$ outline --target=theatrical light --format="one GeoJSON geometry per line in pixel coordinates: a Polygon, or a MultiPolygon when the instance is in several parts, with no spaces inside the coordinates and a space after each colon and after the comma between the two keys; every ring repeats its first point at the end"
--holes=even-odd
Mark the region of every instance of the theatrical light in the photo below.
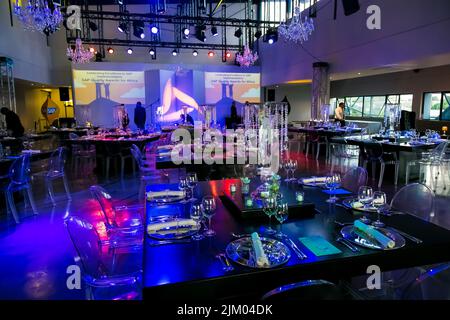
{"type": "Polygon", "coordinates": [[[209,51],[208,54],[209,57],[214,57],[214,55],[215,55],[213,51],[209,51]]]}
{"type": "Polygon", "coordinates": [[[120,23],[119,23],[118,27],[118,31],[122,33],[127,32],[128,30],[128,26],[126,22],[122,22],[120,23]]]}
{"type": "Polygon", "coordinates": [[[96,24],[92,21],[89,20],[88,25],[89,23],[89,27],[93,32],[94,30],[94,32],[98,30],[98,28],[96,24]]]}
{"type": "Polygon", "coordinates": [[[274,39],[270,38],[269,40],[268,38],[268,43],[271,44],[275,43],[274,42],[274,39]]]}
{"type": "Polygon", "coordinates": [[[190,32],[189,28],[183,28],[182,32],[183,34],[183,36],[186,40],[189,36],[190,32]]]}
{"type": "Polygon", "coordinates": [[[230,58],[231,57],[231,53],[229,52],[227,52],[226,55],[227,58],[230,58]]]}
{"type": "Polygon", "coordinates": [[[159,30],[157,26],[153,25],[150,29],[152,34],[157,34],[159,30]]]}
{"type": "Polygon", "coordinates": [[[206,37],[205,33],[206,27],[205,25],[196,25],[195,28],[195,36],[199,41],[204,42],[206,41],[206,37]]]}
{"type": "Polygon", "coordinates": [[[101,53],[100,52],[96,52],[95,55],[95,62],[102,62],[103,57],[101,53]]]}
{"type": "Polygon", "coordinates": [[[95,53],[95,48],[93,47],[89,47],[89,50],[91,53],[95,53]]]}
{"type": "Polygon", "coordinates": [[[194,57],[195,55],[195,58],[198,54],[198,53],[195,49],[192,53],[194,57]]]}
{"type": "Polygon", "coordinates": [[[177,56],[178,53],[176,49],[175,48],[172,52],[172,54],[173,56],[177,56]]]}
{"type": "Polygon", "coordinates": [[[156,52],[155,51],[154,49],[150,49],[149,52],[150,55],[154,56],[156,52]]]}
{"type": "Polygon", "coordinates": [[[133,21],[133,35],[138,38],[143,39],[145,38],[144,27],[144,23],[143,21],[139,21],[135,20],[137,21],[133,21]]]}
{"type": "Polygon", "coordinates": [[[239,28],[235,31],[234,35],[235,37],[240,38],[242,35],[242,30],[243,29],[239,28]]]}
{"type": "Polygon", "coordinates": [[[127,51],[127,53],[131,55],[133,53],[133,49],[132,48],[128,48],[127,51]]]}
{"type": "Polygon", "coordinates": [[[109,54],[113,54],[114,53],[114,49],[111,47],[110,46],[107,50],[107,51],[109,54]]]}
{"type": "Polygon", "coordinates": [[[262,35],[262,31],[261,30],[257,30],[254,35],[256,39],[259,39],[262,35]]]}
{"type": "Polygon", "coordinates": [[[263,39],[263,41],[269,43],[269,44],[273,44],[273,43],[277,42],[278,38],[278,33],[276,29],[269,29],[265,35],[263,39]]]}
{"type": "Polygon", "coordinates": [[[212,36],[218,36],[218,34],[217,27],[213,26],[211,29],[211,32],[212,36]]]}

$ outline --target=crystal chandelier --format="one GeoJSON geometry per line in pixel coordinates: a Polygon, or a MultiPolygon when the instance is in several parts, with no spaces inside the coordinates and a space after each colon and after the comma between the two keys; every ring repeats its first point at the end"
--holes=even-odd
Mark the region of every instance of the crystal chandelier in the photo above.
{"type": "Polygon", "coordinates": [[[77,38],[76,41],[75,48],[73,49],[70,47],[67,48],[67,55],[72,62],[75,63],[88,63],[93,58],[94,54],[95,53],[91,52],[83,47],[81,39],[77,38]]]}
{"type": "Polygon", "coordinates": [[[257,61],[258,57],[258,56],[257,52],[253,53],[250,49],[248,45],[245,45],[244,48],[243,54],[239,53],[236,54],[236,60],[240,65],[242,67],[248,67],[252,65],[257,61]]]}
{"type": "Polygon", "coordinates": [[[27,6],[22,6],[19,0],[16,0],[16,3],[14,7],[14,13],[18,18],[27,30],[41,32],[48,35],[58,30],[60,25],[63,20],[62,14],[57,5],[52,5],[54,6],[53,10],[49,8],[48,0],[29,0],[27,6]]]}
{"type": "Polygon", "coordinates": [[[294,15],[289,23],[283,23],[278,27],[278,31],[281,36],[287,41],[291,41],[296,43],[300,42],[301,43],[308,41],[309,37],[314,30],[314,23],[312,18],[305,17],[303,21],[302,19],[301,12],[299,7],[295,7],[294,15]]]}

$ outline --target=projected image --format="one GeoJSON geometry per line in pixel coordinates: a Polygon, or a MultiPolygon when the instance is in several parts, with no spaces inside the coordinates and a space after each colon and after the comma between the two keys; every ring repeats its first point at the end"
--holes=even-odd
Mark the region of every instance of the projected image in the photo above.
{"type": "Polygon", "coordinates": [[[224,99],[228,99],[236,101],[240,103],[244,103],[247,101],[251,103],[260,103],[260,73],[238,73],[216,72],[205,72],[205,99],[207,104],[214,104],[224,99]]]}
{"type": "Polygon", "coordinates": [[[145,87],[144,72],[140,71],[113,71],[91,70],[73,70],[73,80],[75,93],[75,97],[77,105],[87,105],[96,100],[103,99],[110,100],[118,104],[134,104],[138,101],[143,101],[145,98],[145,87]]]}

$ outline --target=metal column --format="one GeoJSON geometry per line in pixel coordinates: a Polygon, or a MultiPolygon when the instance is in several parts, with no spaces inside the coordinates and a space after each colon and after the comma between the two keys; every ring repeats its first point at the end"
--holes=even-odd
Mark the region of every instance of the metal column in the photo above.
{"type": "Polygon", "coordinates": [[[16,112],[16,105],[15,92],[13,72],[13,60],[9,58],[4,57],[0,57],[0,108],[6,107],[12,111],[16,112]]]}
{"type": "Polygon", "coordinates": [[[317,62],[313,64],[313,72],[312,87],[311,110],[311,119],[318,119],[320,116],[320,111],[322,106],[329,103],[330,80],[329,79],[329,64],[325,62],[317,62]]]}

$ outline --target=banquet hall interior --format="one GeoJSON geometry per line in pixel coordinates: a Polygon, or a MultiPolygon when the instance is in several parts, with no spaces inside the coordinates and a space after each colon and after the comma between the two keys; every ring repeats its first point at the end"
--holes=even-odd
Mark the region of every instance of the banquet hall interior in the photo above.
{"type": "Polygon", "coordinates": [[[0,7],[0,300],[132,300],[242,303],[249,300],[267,304],[283,301],[322,300],[450,300],[450,57],[450,0],[3,0],[0,7]]]}

